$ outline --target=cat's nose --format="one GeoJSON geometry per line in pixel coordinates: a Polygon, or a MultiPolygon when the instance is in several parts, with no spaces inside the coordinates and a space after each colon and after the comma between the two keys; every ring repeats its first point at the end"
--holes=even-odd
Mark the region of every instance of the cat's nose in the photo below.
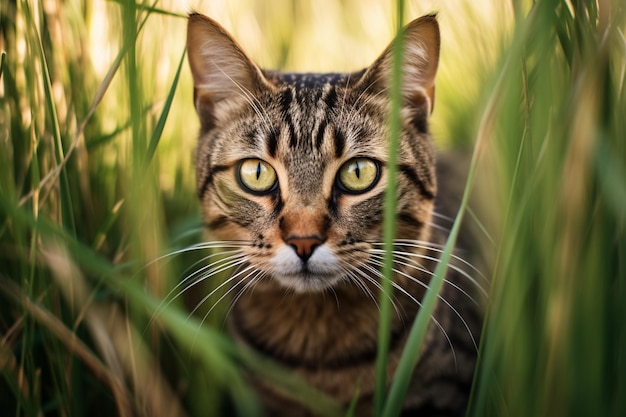
{"type": "Polygon", "coordinates": [[[293,248],[296,252],[299,257],[305,262],[310,258],[314,250],[323,243],[322,237],[317,236],[309,236],[303,237],[293,236],[286,239],[285,242],[293,248]]]}

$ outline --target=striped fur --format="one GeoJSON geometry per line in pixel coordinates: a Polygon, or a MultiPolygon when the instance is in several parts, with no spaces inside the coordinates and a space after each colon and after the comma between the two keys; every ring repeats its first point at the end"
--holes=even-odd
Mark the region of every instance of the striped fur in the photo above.
{"type": "MultiPolygon", "coordinates": [[[[398,191],[395,295],[390,362],[393,371],[434,266],[442,238],[432,226],[436,198],[435,157],[427,120],[432,108],[439,49],[439,33],[435,16],[424,16],[405,28],[404,100],[402,133],[399,142],[397,178],[389,178],[386,170],[391,62],[391,46],[367,69],[349,74],[289,74],[259,69],[218,23],[195,13],[189,17],[188,50],[195,89],[195,102],[202,126],[196,156],[197,184],[209,237],[224,242],[242,242],[242,262],[231,285],[237,290],[229,326],[233,338],[283,363],[346,406],[359,389],[357,415],[370,416],[377,340],[383,201],[387,182],[396,181],[398,191]],[[260,193],[248,190],[237,172],[243,160],[263,161],[274,169],[278,185],[260,193]],[[339,171],[356,158],[364,158],[379,170],[368,189],[353,191],[339,181],[339,171]]],[[[416,369],[405,408],[412,415],[463,415],[473,370],[480,317],[471,295],[476,290],[459,268],[448,277],[416,369]]],[[[303,416],[309,413],[283,393],[263,381],[254,381],[269,415],[303,416]]]]}

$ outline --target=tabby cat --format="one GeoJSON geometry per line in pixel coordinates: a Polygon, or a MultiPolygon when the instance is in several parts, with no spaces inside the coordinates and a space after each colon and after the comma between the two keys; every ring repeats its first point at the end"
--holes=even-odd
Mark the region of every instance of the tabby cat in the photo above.
{"type": "MultiPolygon", "coordinates": [[[[237,266],[229,282],[235,295],[228,328],[237,341],[282,363],[345,406],[350,403],[358,387],[357,416],[371,416],[379,315],[377,301],[381,287],[383,199],[387,182],[397,182],[397,233],[395,243],[395,276],[390,353],[390,381],[445,239],[434,220],[446,208],[436,208],[437,194],[435,153],[427,125],[434,101],[434,81],[439,59],[440,36],[436,16],[429,15],[411,22],[404,30],[402,133],[399,142],[397,178],[390,178],[387,172],[392,45],[370,67],[354,73],[300,74],[263,70],[256,66],[232,37],[216,22],[197,13],[189,16],[187,46],[194,83],[194,99],[201,126],[196,156],[197,184],[206,226],[214,244],[229,249],[227,261],[219,264],[237,266]]],[[[453,266],[442,290],[404,406],[406,416],[460,416],[464,414],[473,373],[480,320],[472,289],[476,283],[460,268],[468,265],[453,266]]],[[[302,416],[311,414],[282,392],[261,381],[253,381],[269,416],[302,416]]]]}

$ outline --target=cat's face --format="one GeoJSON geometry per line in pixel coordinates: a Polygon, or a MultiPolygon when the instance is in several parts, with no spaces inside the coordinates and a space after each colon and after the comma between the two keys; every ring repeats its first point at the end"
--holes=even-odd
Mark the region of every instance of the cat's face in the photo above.
{"type": "Polygon", "coordinates": [[[195,85],[195,100],[202,126],[196,158],[198,186],[206,223],[213,237],[220,240],[241,243],[248,263],[254,266],[255,277],[298,291],[319,291],[345,282],[368,281],[374,276],[371,258],[381,249],[384,195],[387,184],[392,180],[397,186],[397,239],[427,240],[436,187],[432,146],[427,130],[427,118],[431,110],[439,43],[437,24],[433,17],[422,18],[408,26],[405,32],[405,49],[402,125],[398,156],[398,175],[391,179],[387,170],[390,103],[389,93],[392,53],[389,47],[371,67],[354,74],[283,74],[260,70],[248,59],[237,44],[217,23],[200,15],[192,15],[189,22],[188,52],[195,85]]]}

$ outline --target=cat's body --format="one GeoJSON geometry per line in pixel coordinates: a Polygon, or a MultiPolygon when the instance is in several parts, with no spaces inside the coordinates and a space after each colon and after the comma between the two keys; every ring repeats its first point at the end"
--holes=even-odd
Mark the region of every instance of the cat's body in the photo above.
{"type": "MultiPolygon", "coordinates": [[[[200,15],[191,15],[188,34],[189,58],[195,84],[195,100],[202,126],[196,160],[199,192],[207,225],[213,237],[235,249],[233,265],[239,265],[232,281],[236,296],[228,327],[235,339],[277,360],[347,406],[359,391],[356,416],[371,415],[378,331],[380,272],[383,257],[382,234],[382,210],[387,178],[386,167],[390,101],[388,94],[392,56],[390,47],[370,68],[353,74],[282,74],[258,69],[219,25],[200,15]]],[[[432,107],[440,37],[435,17],[429,15],[410,24],[405,31],[406,40],[403,91],[402,132],[399,143],[397,187],[396,282],[389,361],[391,378],[435,264],[444,237],[431,225],[437,191],[434,154],[427,122],[432,107]]],[[[411,415],[463,415],[473,371],[480,320],[476,306],[470,295],[476,291],[467,277],[453,271],[448,275],[415,372],[404,409],[411,415]]],[[[300,416],[309,414],[287,396],[262,381],[254,381],[269,415],[300,416]]]]}

